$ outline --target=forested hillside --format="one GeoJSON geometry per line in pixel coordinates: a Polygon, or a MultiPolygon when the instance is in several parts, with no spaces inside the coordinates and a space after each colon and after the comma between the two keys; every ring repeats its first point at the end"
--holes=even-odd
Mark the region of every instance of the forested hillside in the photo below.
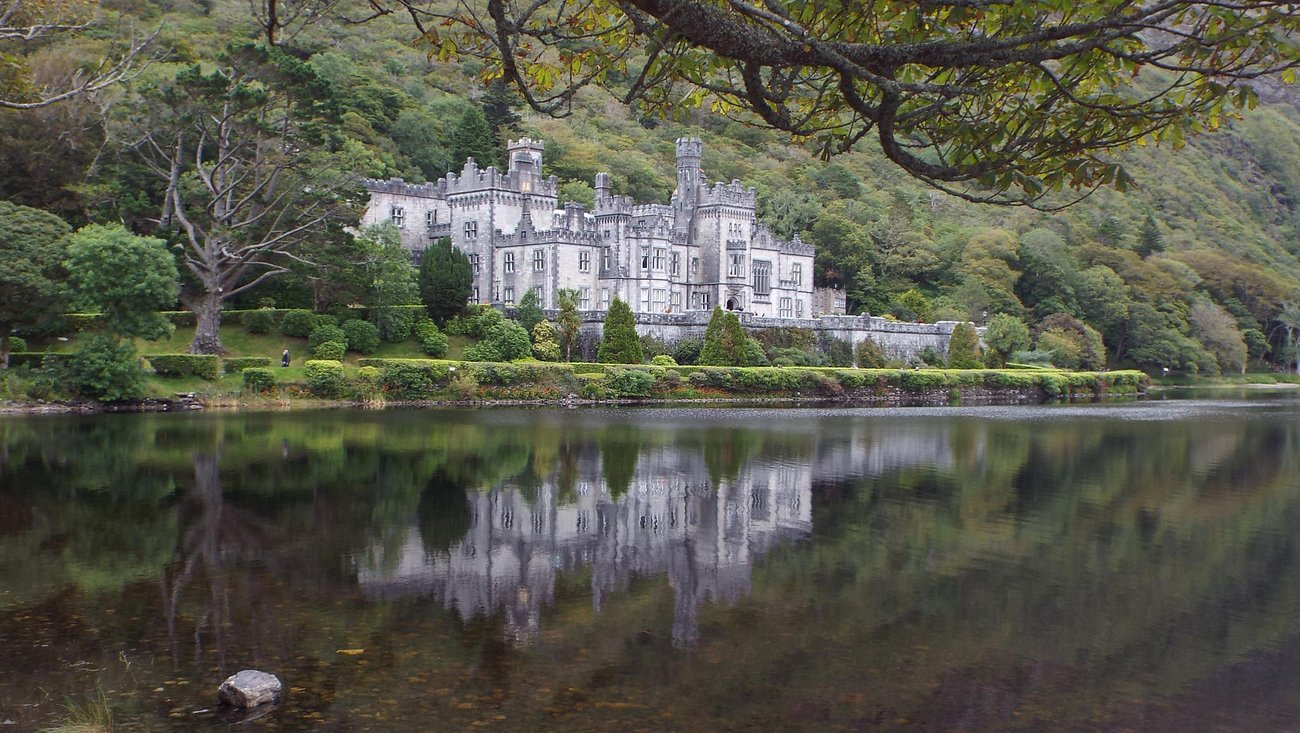
{"type": "MultiPolygon", "coordinates": [[[[307,160],[303,191],[349,175],[428,181],[460,167],[467,156],[499,159],[504,138],[527,135],[545,140],[547,173],[559,176],[565,197],[591,204],[593,174],[608,170],[615,191],[647,202],[667,200],[674,182],[673,139],[689,135],[704,138],[706,172],[713,180],[739,179],[758,189],[762,217],[782,236],[797,235],[818,246],[817,282],[845,289],[850,310],[913,320],[957,319],[1005,325],[1002,313],[1030,327],[1040,349],[1062,365],[1096,367],[1106,362],[1207,373],[1293,366],[1300,324],[1300,112],[1273,88],[1258,108],[1175,150],[1169,144],[1135,148],[1126,157],[1137,187],[1122,192],[1104,189],[1057,213],[966,202],[925,187],[867,148],[821,161],[812,150],[780,135],[702,112],[680,121],[643,118],[595,91],[580,98],[577,115],[557,120],[528,113],[505,86],[484,87],[476,63],[440,63],[409,42],[417,35],[406,19],[389,15],[362,23],[323,22],[277,37],[280,45],[249,72],[274,75],[263,83],[310,104],[300,138],[320,154],[307,160]]],[[[27,111],[0,109],[0,199],[55,213],[73,225],[120,220],[139,233],[182,241],[163,199],[168,176],[151,154],[149,136],[171,125],[169,95],[196,95],[208,70],[237,62],[230,44],[265,43],[265,32],[244,0],[116,0],[107,4],[115,19],[90,32],[23,49],[33,79],[52,78],[103,53],[105,38],[126,25],[162,30],[154,46],[158,57],[128,82],[71,101],[27,111]]],[[[312,263],[346,255],[346,220],[364,204],[353,181],[331,201],[338,209],[295,254],[312,263]]],[[[239,305],[271,301],[282,307],[320,304],[318,269],[296,261],[291,272],[240,295],[239,305]]]]}

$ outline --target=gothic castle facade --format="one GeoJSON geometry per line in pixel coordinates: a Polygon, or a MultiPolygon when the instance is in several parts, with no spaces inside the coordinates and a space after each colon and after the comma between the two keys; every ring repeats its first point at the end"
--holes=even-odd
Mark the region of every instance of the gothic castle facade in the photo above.
{"type": "Polygon", "coordinates": [[[580,310],[604,311],[615,296],[627,302],[635,313],[656,314],[708,311],[715,306],[769,318],[803,319],[813,317],[813,247],[799,240],[781,240],[756,218],[756,193],[738,182],[709,184],[701,167],[702,143],[698,138],[676,140],[676,187],[669,204],[635,204],[629,197],[613,195],[606,172],[595,175],[595,210],[589,212],[582,204],[558,201],[556,177],[543,177],[543,142],[523,138],[508,144],[508,170],[482,169],[470,158],[461,172],[424,185],[366,179],[370,200],[362,225],[392,222],[416,257],[436,239],[446,236],[471,259],[474,298],[477,303],[514,304],[530,289],[537,289],[542,307],[557,308],[557,291],[567,288],[578,292],[580,310]]]}

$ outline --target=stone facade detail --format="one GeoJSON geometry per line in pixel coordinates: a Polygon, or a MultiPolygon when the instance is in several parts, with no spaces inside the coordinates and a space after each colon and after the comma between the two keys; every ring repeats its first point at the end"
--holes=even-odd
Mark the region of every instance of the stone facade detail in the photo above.
{"type": "Polygon", "coordinates": [[[797,239],[783,240],[757,219],[755,191],[734,180],[729,183],[709,182],[701,169],[703,146],[697,138],[676,140],[677,185],[669,204],[639,204],[611,193],[608,173],[595,175],[595,210],[589,211],[579,203],[559,202],[556,177],[543,177],[543,142],[524,138],[508,143],[508,170],[482,169],[470,158],[460,172],[426,184],[366,179],[370,202],[361,224],[394,223],[416,258],[436,239],[445,236],[470,257],[474,275],[474,301],[502,305],[518,303],[529,289],[537,289],[543,308],[557,308],[557,291],[566,287],[580,292],[580,309],[604,312],[614,297],[622,298],[638,314],[673,314],[710,311],[715,306],[768,318],[796,319],[813,317],[813,246],[797,239]]]}

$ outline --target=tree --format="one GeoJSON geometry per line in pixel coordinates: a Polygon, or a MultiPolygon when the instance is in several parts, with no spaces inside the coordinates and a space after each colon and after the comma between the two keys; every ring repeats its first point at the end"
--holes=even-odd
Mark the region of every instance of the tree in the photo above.
{"type": "Polygon", "coordinates": [[[517,3],[510,0],[487,0],[484,12],[440,11],[410,0],[402,0],[431,50],[444,59],[465,54],[485,61],[484,75],[509,80],[533,109],[559,116],[570,114],[579,91],[594,85],[644,113],[676,114],[697,107],[799,136],[816,138],[824,155],[844,152],[870,137],[890,161],[924,182],[970,199],[1030,203],[1054,189],[1128,184],[1128,173],[1106,154],[1151,138],[1178,146],[1189,132],[1215,128],[1224,111],[1254,104],[1253,79],[1298,65],[1293,39],[1300,26],[1300,6],[1273,0],[1228,7],[1211,0],[1173,0],[1150,3],[1108,0],[1085,3],[974,3],[958,0],[891,6],[835,0],[693,2],[689,0],[604,0],[581,3],[517,3]],[[1127,86],[1138,75],[1144,89],[1127,86]]]}
{"type": "Polygon", "coordinates": [[[1028,349],[1032,343],[1028,327],[1020,320],[1007,314],[996,314],[989,319],[984,338],[991,367],[1004,367],[1010,354],[1028,349]]]}
{"type": "Polygon", "coordinates": [[[1215,357],[1217,365],[1222,372],[1244,373],[1246,364],[1247,346],[1236,319],[1223,306],[1205,299],[1200,299],[1193,303],[1188,314],[1188,321],[1192,332],[1209,353],[1215,357]]]}
{"type": "Polygon", "coordinates": [[[418,274],[418,286],[420,297],[431,318],[440,325],[462,312],[472,293],[472,269],[468,256],[453,246],[450,237],[442,237],[424,251],[418,274]]]}
{"type": "MultiPolygon", "coordinates": [[[[358,259],[353,265],[361,272],[364,291],[364,304],[371,310],[371,321],[379,321],[386,309],[396,306],[414,304],[419,297],[416,272],[412,265],[410,255],[402,244],[400,233],[391,222],[365,227],[357,238],[357,249],[358,259]]],[[[385,330],[382,323],[376,322],[381,331],[385,330]]]]}
{"type": "Polygon", "coordinates": [[[522,297],[516,309],[516,319],[530,334],[536,325],[544,320],[537,288],[529,288],[522,297]]]}
{"type": "MultiPolygon", "coordinates": [[[[506,134],[516,129],[522,119],[516,111],[520,103],[518,97],[503,79],[495,79],[488,84],[487,91],[481,103],[483,114],[493,138],[499,148],[505,141],[506,134]]],[[[504,163],[504,160],[496,160],[498,164],[504,163]]]]}
{"type": "Polygon", "coordinates": [[[580,333],[581,322],[578,313],[578,304],[579,292],[573,289],[560,289],[557,293],[557,297],[559,308],[558,324],[559,332],[563,345],[565,361],[571,361],[573,348],[577,341],[580,333]]]}
{"type": "Polygon", "coordinates": [[[147,90],[136,148],[142,159],[167,185],[160,221],[165,226],[178,225],[184,244],[180,260],[190,276],[181,294],[182,303],[196,314],[196,331],[189,350],[194,353],[221,353],[220,316],[225,302],[289,271],[299,245],[322,232],[331,221],[355,221],[352,161],[326,146],[321,127],[329,121],[328,88],[311,66],[275,48],[244,44],[229,46],[220,57],[221,65],[207,72],[196,65],[180,72],[172,82],[147,90]]]}
{"type": "Polygon", "coordinates": [[[8,368],[9,352],[9,336],[18,328],[40,326],[58,317],[65,310],[66,298],[63,237],[72,229],[62,220],[52,214],[0,200],[0,368],[8,368]]]}
{"type": "Polygon", "coordinates": [[[947,363],[950,368],[959,369],[975,369],[981,366],[980,356],[979,339],[978,335],[972,323],[964,322],[956,325],[950,336],[947,348],[947,363]]]}
{"type": "Polygon", "coordinates": [[[158,35],[157,31],[149,35],[115,39],[110,43],[108,52],[98,58],[77,66],[59,78],[43,83],[34,79],[24,53],[43,46],[56,39],[75,37],[89,32],[102,33],[103,22],[94,15],[98,3],[82,0],[0,0],[0,41],[6,48],[0,54],[0,108],[17,109],[35,109],[99,91],[135,75],[146,58],[146,52],[158,35]]]}
{"type": "Polygon", "coordinates": [[[1163,252],[1166,247],[1166,242],[1163,234],[1152,213],[1148,212],[1143,222],[1139,235],[1137,246],[1137,252],[1144,257],[1157,252],[1163,252]]]}
{"type": "Polygon", "coordinates": [[[746,340],[737,315],[733,312],[726,312],[716,305],[705,332],[704,341],[697,362],[702,365],[725,366],[745,366],[746,362],[745,346],[746,340]]]}
{"type": "Polygon", "coordinates": [[[536,323],[531,331],[533,344],[532,351],[534,357],[541,361],[556,362],[560,357],[560,349],[555,328],[548,322],[543,320],[536,323]]]}
{"type": "Polygon", "coordinates": [[[606,316],[602,336],[597,353],[597,361],[601,363],[614,363],[641,364],[644,359],[641,343],[635,329],[635,319],[629,306],[616,296],[611,303],[606,316]]]}
{"type": "Polygon", "coordinates": [[[155,340],[171,333],[172,326],[158,311],[174,307],[178,293],[178,274],[174,258],[162,239],[133,235],[120,225],[89,225],[68,236],[66,265],[78,305],[102,313],[105,331],[118,336],[155,340]]]}
{"type": "Polygon", "coordinates": [[[452,165],[455,170],[460,170],[469,158],[473,158],[482,169],[497,163],[499,145],[481,109],[474,106],[465,110],[451,134],[452,165]]]}

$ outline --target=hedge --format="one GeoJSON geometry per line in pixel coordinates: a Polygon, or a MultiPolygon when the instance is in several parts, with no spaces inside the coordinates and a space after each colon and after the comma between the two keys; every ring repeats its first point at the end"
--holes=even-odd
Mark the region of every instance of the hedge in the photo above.
{"type": "Polygon", "coordinates": [[[196,376],[206,380],[217,380],[220,368],[220,359],[217,355],[194,354],[145,354],[144,358],[149,362],[157,375],[167,377],[179,377],[196,376]]]}
{"type": "Polygon", "coordinates": [[[346,380],[344,369],[341,362],[333,360],[309,360],[305,363],[306,379],[308,387],[313,394],[319,397],[334,398],[341,396],[346,380]]]}
{"type": "Polygon", "coordinates": [[[231,374],[241,372],[250,368],[264,368],[272,366],[271,357],[252,356],[250,357],[236,357],[226,358],[222,360],[223,370],[225,374],[231,374]]]}

